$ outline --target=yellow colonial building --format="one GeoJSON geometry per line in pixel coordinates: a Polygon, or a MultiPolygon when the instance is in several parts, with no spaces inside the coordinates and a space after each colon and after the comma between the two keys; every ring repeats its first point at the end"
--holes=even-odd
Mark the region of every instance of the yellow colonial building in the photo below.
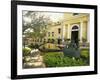
{"type": "Polygon", "coordinates": [[[45,36],[46,41],[53,41],[58,43],[58,44],[67,40],[74,41],[76,43],[82,43],[84,41],[88,43],[89,43],[89,27],[90,29],[89,22],[89,14],[79,13],[64,13],[63,18],[63,20],[62,21],[52,25],[48,25],[46,37],[45,36]]]}

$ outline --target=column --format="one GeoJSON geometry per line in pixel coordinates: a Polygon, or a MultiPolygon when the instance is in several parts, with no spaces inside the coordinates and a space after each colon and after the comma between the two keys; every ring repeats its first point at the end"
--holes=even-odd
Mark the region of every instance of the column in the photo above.
{"type": "Polygon", "coordinates": [[[80,42],[82,42],[82,33],[83,21],[80,22],[80,28],[79,26],[80,30],[79,29],[80,32],[80,42]]]}
{"type": "Polygon", "coordinates": [[[71,35],[70,24],[68,24],[68,28],[67,32],[68,30],[67,37],[69,40],[71,37],[70,33],[71,35]]]}
{"type": "Polygon", "coordinates": [[[65,25],[63,25],[62,32],[62,42],[64,42],[65,32],[65,25]]]}

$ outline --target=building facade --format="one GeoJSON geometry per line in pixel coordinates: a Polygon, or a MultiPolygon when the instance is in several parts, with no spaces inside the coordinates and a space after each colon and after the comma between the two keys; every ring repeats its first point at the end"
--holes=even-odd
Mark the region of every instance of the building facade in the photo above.
{"type": "Polygon", "coordinates": [[[38,38],[35,37],[29,38],[25,41],[27,41],[27,44],[37,44],[35,43],[39,44],[43,44],[44,42],[46,43],[61,44],[66,43],[66,45],[68,41],[70,42],[72,41],[76,43],[76,44],[80,44],[80,45],[85,42],[86,43],[89,45],[90,39],[89,40],[90,36],[89,37],[90,32],[89,29],[90,31],[89,20],[90,22],[89,18],[89,14],[79,13],[63,13],[63,19],[61,21],[54,23],[52,21],[52,24],[47,25],[45,29],[46,33],[46,35],[42,38],[38,37],[38,38]]]}
{"type": "Polygon", "coordinates": [[[62,42],[65,42],[67,40],[74,41],[76,43],[82,43],[84,41],[88,43],[89,43],[89,27],[90,29],[89,22],[89,14],[79,13],[64,13],[64,19],[59,23],[61,24],[50,25],[52,26],[48,25],[48,27],[46,37],[45,36],[46,41],[50,41],[50,40],[58,43],[58,44],[62,42]]]}

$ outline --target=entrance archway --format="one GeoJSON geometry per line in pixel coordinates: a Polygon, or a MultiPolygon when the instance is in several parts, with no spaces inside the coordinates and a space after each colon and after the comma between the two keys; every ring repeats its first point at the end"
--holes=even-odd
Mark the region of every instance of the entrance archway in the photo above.
{"type": "Polygon", "coordinates": [[[74,42],[78,47],[78,39],[79,27],[76,25],[72,27],[71,36],[71,42],[74,42]]]}

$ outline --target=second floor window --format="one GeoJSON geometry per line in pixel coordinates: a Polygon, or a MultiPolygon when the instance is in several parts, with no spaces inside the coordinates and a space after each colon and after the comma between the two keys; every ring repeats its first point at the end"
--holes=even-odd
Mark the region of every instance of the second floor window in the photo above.
{"type": "Polygon", "coordinates": [[[52,32],[52,36],[54,36],[54,32],[52,32]]]}
{"type": "Polygon", "coordinates": [[[58,28],[58,32],[60,35],[61,31],[61,28],[58,28]]]}

